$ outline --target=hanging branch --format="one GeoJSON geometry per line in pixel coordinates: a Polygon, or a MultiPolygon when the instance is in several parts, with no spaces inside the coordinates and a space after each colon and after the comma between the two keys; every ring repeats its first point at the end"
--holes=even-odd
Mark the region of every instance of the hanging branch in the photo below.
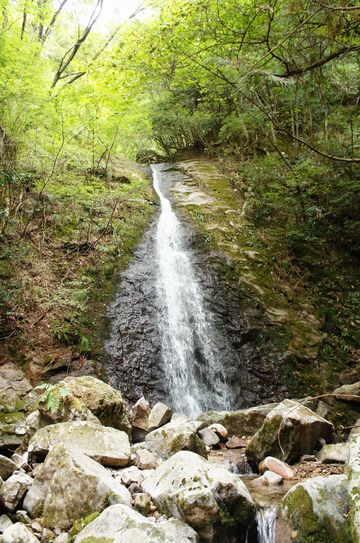
{"type": "Polygon", "coordinates": [[[46,40],[49,36],[50,35],[55,24],[58,18],[66,4],[68,0],[63,0],[57,10],[54,14],[48,26],[43,34],[42,33],[41,40],[42,44],[44,44],[46,40]]]}
{"type": "Polygon", "coordinates": [[[88,23],[84,31],[75,44],[66,52],[61,61],[52,83],[51,88],[55,87],[59,80],[64,79],[68,77],[68,75],[64,73],[71,63],[84,42],[86,40],[94,25],[98,19],[101,13],[103,5],[103,0],[97,0],[95,7],[91,15],[88,23]]]}

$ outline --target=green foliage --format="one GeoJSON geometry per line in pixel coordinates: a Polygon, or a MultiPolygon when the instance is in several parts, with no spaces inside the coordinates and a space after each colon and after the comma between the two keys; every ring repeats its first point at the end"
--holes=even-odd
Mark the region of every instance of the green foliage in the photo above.
{"type": "Polygon", "coordinates": [[[47,383],[36,388],[40,390],[44,390],[43,394],[40,397],[40,401],[44,403],[51,414],[57,413],[60,409],[64,401],[71,393],[69,389],[64,385],[59,386],[57,385],[51,385],[47,383]]]}

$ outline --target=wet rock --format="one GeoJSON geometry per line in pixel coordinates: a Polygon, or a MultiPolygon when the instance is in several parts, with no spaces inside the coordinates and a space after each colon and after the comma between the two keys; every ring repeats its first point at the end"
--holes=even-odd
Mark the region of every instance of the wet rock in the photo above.
{"type": "Polygon", "coordinates": [[[35,479],[32,487],[25,497],[24,506],[32,518],[42,517],[44,527],[51,528],[69,529],[76,520],[84,518],[96,511],[100,511],[114,503],[131,504],[131,498],[128,490],[113,479],[105,468],[78,450],[69,448],[64,445],[57,445],[49,452],[41,472],[35,479]]]}
{"type": "Polygon", "coordinates": [[[348,505],[347,480],[346,475],[332,475],[325,477],[317,477],[309,479],[292,487],[283,499],[283,515],[289,524],[294,534],[293,542],[300,543],[307,541],[315,541],[319,543],[348,543],[352,542],[348,529],[347,519],[348,505]]]}
{"type": "Polygon", "coordinates": [[[24,496],[27,490],[29,489],[33,482],[33,479],[24,473],[19,472],[15,472],[12,476],[5,481],[0,491],[0,499],[5,508],[11,511],[14,511],[24,496]]]}
{"type": "Polygon", "coordinates": [[[8,528],[13,525],[13,523],[10,518],[6,514],[2,514],[0,517],[0,534],[1,534],[8,528]]]}
{"type": "Polygon", "coordinates": [[[296,461],[304,454],[313,452],[317,445],[319,438],[331,439],[333,431],[333,425],[306,407],[292,400],[285,400],[271,411],[266,417],[261,428],[253,437],[246,449],[246,456],[251,466],[255,467],[268,456],[273,456],[280,459],[285,462],[292,463],[296,461]]]}
{"type": "Polygon", "coordinates": [[[135,464],[140,470],[155,469],[157,466],[160,460],[159,456],[156,454],[146,450],[147,449],[141,449],[136,453],[136,457],[135,464]]]}
{"type": "Polygon", "coordinates": [[[144,481],[142,485],[145,492],[149,494],[161,513],[183,520],[195,529],[204,541],[213,541],[214,537],[218,531],[230,526],[236,530],[246,527],[254,517],[254,506],[250,495],[244,484],[238,477],[227,470],[212,464],[193,452],[187,451],[182,451],[177,453],[162,464],[155,470],[154,474],[144,481]]]}
{"type": "Polygon", "coordinates": [[[280,474],[279,476],[278,474],[271,471],[265,471],[262,476],[256,479],[256,483],[259,484],[266,486],[274,486],[282,484],[283,480],[283,479],[280,474]]]}
{"type": "Polygon", "coordinates": [[[21,523],[16,523],[6,529],[1,538],[1,543],[38,543],[38,540],[33,533],[28,527],[21,523]]]}
{"type": "Polygon", "coordinates": [[[259,472],[262,473],[266,472],[268,470],[280,476],[284,479],[292,479],[295,477],[295,473],[290,466],[278,459],[270,456],[268,456],[260,463],[259,468],[259,472]]]}
{"type": "Polygon", "coordinates": [[[222,440],[226,440],[226,439],[228,436],[228,432],[226,428],[221,424],[217,423],[215,423],[211,425],[208,428],[217,434],[222,440]]]}
{"type": "Polygon", "coordinates": [[[214,423],[218,423],[224,426],[230,435],[241,437],[244,435],[253,435],[260,429],[268,413],[278,404],[274,403],[234,411],[209,411],[201,414],[198,419],[204,422],[209,426],[214,423]]]}
{"type": "Polygon", "coordinates": [[[245,448],[248,442],[245,438],[240,438],[236,436],[231,436],[226,443],[226,447],[229,449],[245,448]]]}
{"type": "Polygon", "coordinates": [[[348,443],[338,443],[334,444],[324,445],[320,451],[316,454],[316,458],[323,463],[339,463],[343,464],[346,463],[348,456],[348,443]]]}
{"type": "Polygon", "coordinates": [[[213,431],[209,428],[205,428],[205,429],[199,431],[198,434],[200,438],[205,444],[206,446],[211,447],[215,447],[220,443],[220,439],[218,435],[213,431]]]}
{"type": "Polygon", "coordinates": [[[149,431],[159,428],[170,422],[172,415],[172,410],[166,405],[158,401],[151,410],[148,421],[148,425],[149,431]]]}
{"type": "Polygon", "coordinates": [[[75,538],[74,543],[88,543],[92,541],[103,541],[107,543],[134,543],[139,540],[143,543],[197,543],[198,539],[196,534],[190,527],[183,523],[173,519],[156,523],[146,518],[141,514],[123,505],[113,505],[101,513],[99,517],[89,524],[75,538]]]}
{"type": "Polygon", "coordinates": [[[102,381],[92,376],[85,376],[81,377],[68,377],[51,387],[51,394],[62,399],[58,410],[54,413],[48,409],[46,402],[40,403],[39,408],[42,414],[57,422],[67,420],[70,409],[83,409],[86,414],[88,409],[103,425],[125,431],[129,436],[131,432],[131,427],[128,415],[128,406],[121,393],[102,381]]]}
{"type": "Polygon", "coordinates": [[[12,460],[7,457],[0,455],[0,476],[4,481],[10,477],[17,468],[16,464],[12,460]]]}
{"type": "Polygon", "coordinates": [[[350,439],[348,443],[349,447],[349,453],[347,463],[349,477],[348,481],[349,503],[349,515],[351,535],[354,543],[360,543],[360,495],[359,491],[360,485],[360,434],[355,434],[350,439]]]}
{"type": "Polygon", "coordinates": [[[88,422],[79,421],[75,422],[67,422],[50,425],[37,431],[30,441],[28,450],[32,458],[43,458],[51,448],[59,444],[75,446],[81,451],[104,465],[116,467],[120,467],[128,465],[131,453],[128,435],[124,432],[110,427],[106,427],[88,422]]]}
{"type": "Polygon", "coordinates": [[[151,432],[146,436],[146,442],[149,443],[152,451],[157,453],[163,458],[168,458],[177,452],[183,450],[193,451],[205,457],[207,456],[205,443],[198,437],[196,426],[190,422],[175,421],[167,424],[158,429],[151,432]]]}

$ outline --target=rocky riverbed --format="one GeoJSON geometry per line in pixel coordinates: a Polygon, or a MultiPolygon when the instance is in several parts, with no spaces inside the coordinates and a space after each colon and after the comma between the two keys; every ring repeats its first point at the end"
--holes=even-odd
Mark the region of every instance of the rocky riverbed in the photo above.
{"type": "Polygon", "coordinates": [[[5,364],[0,371],[4,393],[1,399],[0,452],[1,499],[0,538],[1,543],[71,543],[153,542],[176,543],[229,543],[256,542],[285,543],[360,542],[360,423],[355,421],[359,413],[359,383],[347,386],[322,399],[289,400],[235,411],[202,413],[195,421],[159,402],[151,406],[143,396],[130,408],[119,391],[91,376],[69,377],[54,385],[33,389],[20,370],[5,364]],[[338,426],[333,425],[334,415],[345,408],[352,423],[339,440],[338,426]]]}

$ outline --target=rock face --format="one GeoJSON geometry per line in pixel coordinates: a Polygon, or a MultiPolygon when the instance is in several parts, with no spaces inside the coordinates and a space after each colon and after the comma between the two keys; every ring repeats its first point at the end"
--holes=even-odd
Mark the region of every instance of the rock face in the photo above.
{"type": "Polygon", "coordinates": [[[238,531],[250,524],[254,516],[254,505],[247,488],[237,476],[208,462],[198,455],[188,451],[182,451],[175,454],[156,469],[153,475],[146,479],[142,484],[144,491],[149,494],[161,513],[183,520],[195,529],[203,540],[211,542],[222,530],[233,529],[238,531]]]}
{"type": "Polygon", "coordinates": [[[102,381],[92,376],[84,376],[80,377],[68,377],[58,383],[52,387],[52,394],[63,399],[61,406],[55,413],[52,413],[44,402],[39,405],[39,409],[43,415],[47,416],[57,422],[68,420],[68,414],[72,406],[77,406],[79,410],[86,408],[105,426],[116,428],[130,434],[131,428],[128,416],[128,408],[127,403],[123,398],[121,393],[102,381]]]}
{"type": "Polygon", "coordinates": [[[185,421],[179,420],[167,424],[158,429],[151,432],[146,436],[146,441],[149,445],[152,451],[155,452],[164,458],[168,458],[177,452],[183,450],[193,451],[202,456],[207,457],[206,447],[203,441],[198,437],[196,425],[190,421],[185,421]]]}
{"type": "Polygon", "coordinates": [[[113,505],[101,513],[99,517],[85,527],[75,538],[74,543],[89,543],[93,542],[104,543],[192,543],[198,543],[197,533],[184,523],[172,519],[155,523],[137,512],[123,505],[113,505]]]}
{"type": "Polygon", "coordinates": [[[33,479],[24,473],[19,472],[15,472],[3,485],[0,491],[0,496],[2,504],[10,511],[14,511],[23,497],[25,493],[32,484],[33,483],[33,479]]]}
{"type": "Polygon", "coordinates": [[[204,422],[208,425],[218,423],[224,426],[230,435],[241,437],[244,435],[252,435],[259,430],[269,412],[277,406],[278,404],[273,403],[250,408],[233,411],[209,411],[201,414],[198,419],[204,422]]]}
{"type": "Polygon", "coordinates": [[[28,449],[31,457],[44,457],[51,448],[59,444],[69,445],[78,449],[92,458],[107,466],[120,467],[127,466],[130,460],[130,445],[128,435],[124,432],[113,428],[101,426],[102,425],[81,421],[75,422],[66,422],[47,426],[37,431],[30,441],[28,449]]]}
{"type": "Polygon", "coordinates": [[[267,415],[262,426],[252,439],[246,449],[246,454],[249,464],[256,468],[263,459],[267,456],[273,456],[280,459],[285,462],[292,463],[299,459],[304,454],[312,453],[316,446],[319,438],[330,439],[333,431],[333,425],[306,407],[292,400],[284,400],[267,415]]]}
{"type": "Polygon", "coordinates": [[[300,543],[313,541],[317,543],[352,543],[346,519],[348,510],[347,479],[345,475],[331,475],[326,477],[316,477],[295,485],[286,495],[283,501],[283,514],[289,523],[295,535],[294,543],[300,543]]]}
{"type": "Polygon", "coordinates": [[[348,486],[349,498],[349,505],[350,509],[349,513],[350,527],[353,540],[354,543],[360,543],[360,496],[359,492],[360,484],[360,434],[356,434],[351,437],[349,443],[348,468],[349,472],[349,482],[348,486]]]}
{"type": "Polygon", "coordinates": [[[48,528],[59,528],[63,530],[69,529],[76,520],[83,518],[97,511],[101,511],[110,505],[118,503],[130,506],[131,498],[128,490],[113,479],[105,468],[81,452],[59,444],[51,450],[47,457],[40,473],[36,477],[32,487],[25,497],[24,508],[33,518],[43,517],[44,526],[48,528]]]}

